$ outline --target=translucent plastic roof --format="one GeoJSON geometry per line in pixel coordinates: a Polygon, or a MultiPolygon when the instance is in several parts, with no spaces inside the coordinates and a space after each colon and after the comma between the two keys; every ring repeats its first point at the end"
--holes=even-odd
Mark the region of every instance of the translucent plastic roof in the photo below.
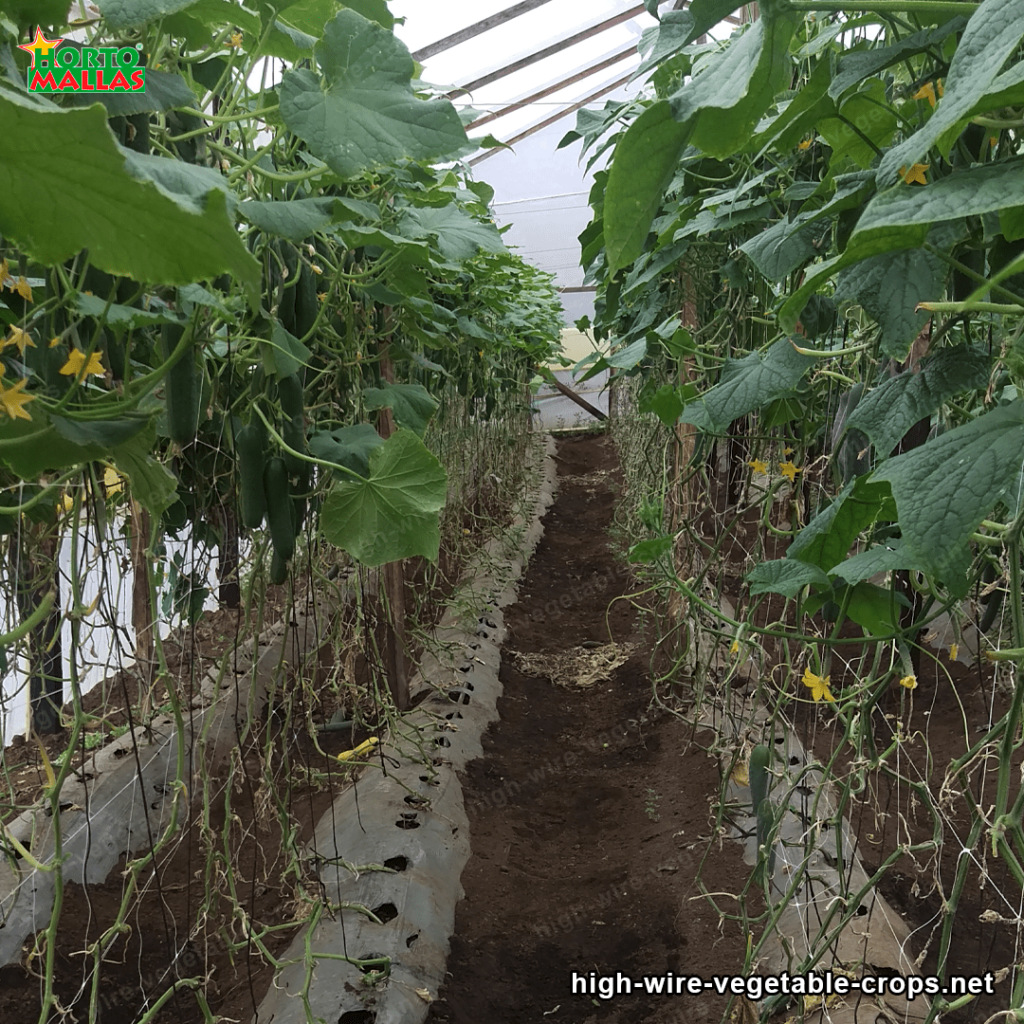
{"type": "MultiPolygon", "coordinates": [[[[471,136],[490,134],[512,145],[514,151],[492,150],[474,162],[477,177],[495,186],[495,213],[500,224],[514,224],[504,238],[537,266],[554,272],[561,288],[581,288],[583,280],[577,237],[589,221],[587,198],[591,182],[579,162],[579,144],[557,151],[558,142],[576,123],[575,109],[582,104],[599,110],[608,101],[637,95],[644,82],[627,82],[641,61],[637,48],[643,30],[656,25],[639,0],[596,0],[584,5],[575,0],[480,0],[472,4],[447,0],[390,0],[391,13],[406,20],[394,30],[423,66],[423,79],[452,93],[453,103],[479,111],[471,136]],[[491,19],[496,23],[482,31],[472,29],[491,19]],[[460,34],[470,36],[452,44],[445,42],[460,34]]],[[[592,309],[592,295],[586,292],[563,292],[568,323],[592,309]]],[[[676,0],[665,0],[663,10],[676,6],[676,0]]]]}

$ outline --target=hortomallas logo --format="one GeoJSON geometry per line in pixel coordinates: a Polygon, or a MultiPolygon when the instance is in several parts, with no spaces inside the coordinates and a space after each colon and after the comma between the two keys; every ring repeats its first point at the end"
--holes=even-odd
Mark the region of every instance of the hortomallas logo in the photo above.
{"type": "Polygon", "coordinates": [[[145,92],[145,68],[139,65],[140,54],[135,47],[82,47],[67,44],[62,47],[63,38],[48,40],[37,27],[34,42],[18,46],[32,54],[32,62],[27,74],[29,91],[49,93],[76,92],[145,92]]]}

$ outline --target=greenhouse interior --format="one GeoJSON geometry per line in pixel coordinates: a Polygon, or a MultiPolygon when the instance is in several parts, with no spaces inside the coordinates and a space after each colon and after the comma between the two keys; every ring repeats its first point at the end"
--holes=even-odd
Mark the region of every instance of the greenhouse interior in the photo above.
{"type": "Polygon", "coordinates": [[[1024,6],[1021,0],[599,0],[587,6],[552,0],[0,0],[0,1022],[12,1024],[997,1024],[1024,1020],[1024,6]]]}

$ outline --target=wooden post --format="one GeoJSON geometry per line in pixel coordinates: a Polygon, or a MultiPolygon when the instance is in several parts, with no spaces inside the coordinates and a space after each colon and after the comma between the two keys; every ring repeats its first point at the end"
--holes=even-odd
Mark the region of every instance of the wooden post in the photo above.
{"type": "Polygon", "coordinates": [[[51,589],[56,589],[57,598],[49,614],[32,632],[29,638],[29,729],[37,735],[51,735],[61,731],[60,713],[64,697],[61,627],[60,575],[57,566],[59,539],[55,525],[35,523],[26,518],[23,522],[20,536],[16,536],[9,549],[18,613],[26,619],[51,589]]]}
{"type": "MultiPolygon", "coordinates": [[[[670,532],[678,535],[673,552],[674,567],[681,579],[688,579],[692,574],[693,553],[683,530],[685,524],[692,522],[696,509],[696,477],[692,475],[691,463],[695,453],[696,429],[693,425],[676,423],[673,432],[673,454],[672,483],[669,494],[670,532]]],[[[680,312],[681,325],[690,330],[697,330],[698,320],[695,291],[692,279],[684,271],[683,278],[686,289],[686,296],[680,312]]],[[[682,625],[689,611],[689,603],[679,591],[672,591],[669,602],[669,615],[677,624],[682,625]]],[[[689,354],[680,365],[679,384],[690,383],[695,375],[694,357],[689,354]]]]}
{"type": "Polygon", "coordinates": [[[581,396],[557,379],[552,371],[550,383],[563,395],[588,412],[600,421],[604,421],[608,418],[606,414],[591,404],[581,396]]]}
{"type": "Polygon", "coordinates": [[[239,539],[237,518],[233,509],[226,504],[220,508],[221,541],[218,547],[219,554],[218,577],[219,584],[218,599],[222,606],[229,609],[239,609],[241,596],[239,574],[239,539]]]}
{"type": "MultiPolygon", "coordinates": [[[[399,560],[384,565],[382,570],[384,591],[390,612],[385,647],[385,664],[390,689],[398,711],[405,711],[409,705],[409,679],[405,659],[407,640],[404,594],[404,562],[399,560]]],[[[377,427],[379,434],[386,439],[394,433],[395,425],[391,408],[385,408],[380,411],[377,427]]],[[[387,343],[380,345],[379,354],[381,376],[386,383],[393,383],[394,376],[387,343]]]]}
{"type": "Polygon", "coordinates": [[[150,599],[148,564],[148,552],[151,528],[149,512],[132,498],[131,503],[131,548],[130,552],[133,574],[132,607],[132,623],[135,633],[135,645],[134,656],[139,677],[138,700],[142,721],[148,713],[154,663],[154,640],[153,635],[154,617],[150,599]]]}

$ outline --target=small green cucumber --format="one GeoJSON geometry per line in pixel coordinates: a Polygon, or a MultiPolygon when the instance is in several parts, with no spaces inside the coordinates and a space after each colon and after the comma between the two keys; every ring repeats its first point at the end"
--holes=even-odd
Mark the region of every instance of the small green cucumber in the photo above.
{"type": "Polygon", "coordinates": [[[757,813],[763,801],[767,798],[770,787],[770,775],[768,770],[771,762],[771,750],[767,745],[761,744],[754,747],[750,754],[748,774],[752,800],[752,810],[757,813]]]}
{"type": "Polygon", "coordinates": [[[289,491],[288,470],[282,457],[276,456],[267,461],[263,476],[268,525],[274,550],[285,562],[293,556],[295,545],[294,514],[289,491]]]}
{"type": "Polygon", "coordinates": [[[301,339],[307,336],[312,330],[319,314],[320,306],[317,289],[317,276],[306,263],[302,262],[299,269],[299,279],[296,286],[295,307],[295,335],[301,339]]]}
{"type": "MultiPolygon", "coordinates": [[[[182,445],[190,444],[195,438],[199,416],[201,381],[190,349],[167,372],[165,380],[165,396],[168,433],[172,440],[182,445]]],[[[187,329],[183,324],[169,323],[163,325],[161,333],[164,359],[168,358],[181,342],[187,329]]]]}
{"type": "Polygon", "coordinates": [[[257,416],[253,421],[241,428],[236,434],[235,445],[238,462],[238,475],[241,523],[247,528],[256,529],[262,524],[266,510],[266,498],[263,478],[266,455],[266,429],[257,416]]]}
{"type": "MultiPolygon", "coordinates": [[[[281,431],[283,441],[289,448],[306,455],[305,425],[303,411],[303,390],[298,374],[278,380],[278,394],[284,416],[281,431]]],[[[283,456],[287,468],[290,474],[298,476],[308,472],[309,464],[286,451],[283,456]]]]}

